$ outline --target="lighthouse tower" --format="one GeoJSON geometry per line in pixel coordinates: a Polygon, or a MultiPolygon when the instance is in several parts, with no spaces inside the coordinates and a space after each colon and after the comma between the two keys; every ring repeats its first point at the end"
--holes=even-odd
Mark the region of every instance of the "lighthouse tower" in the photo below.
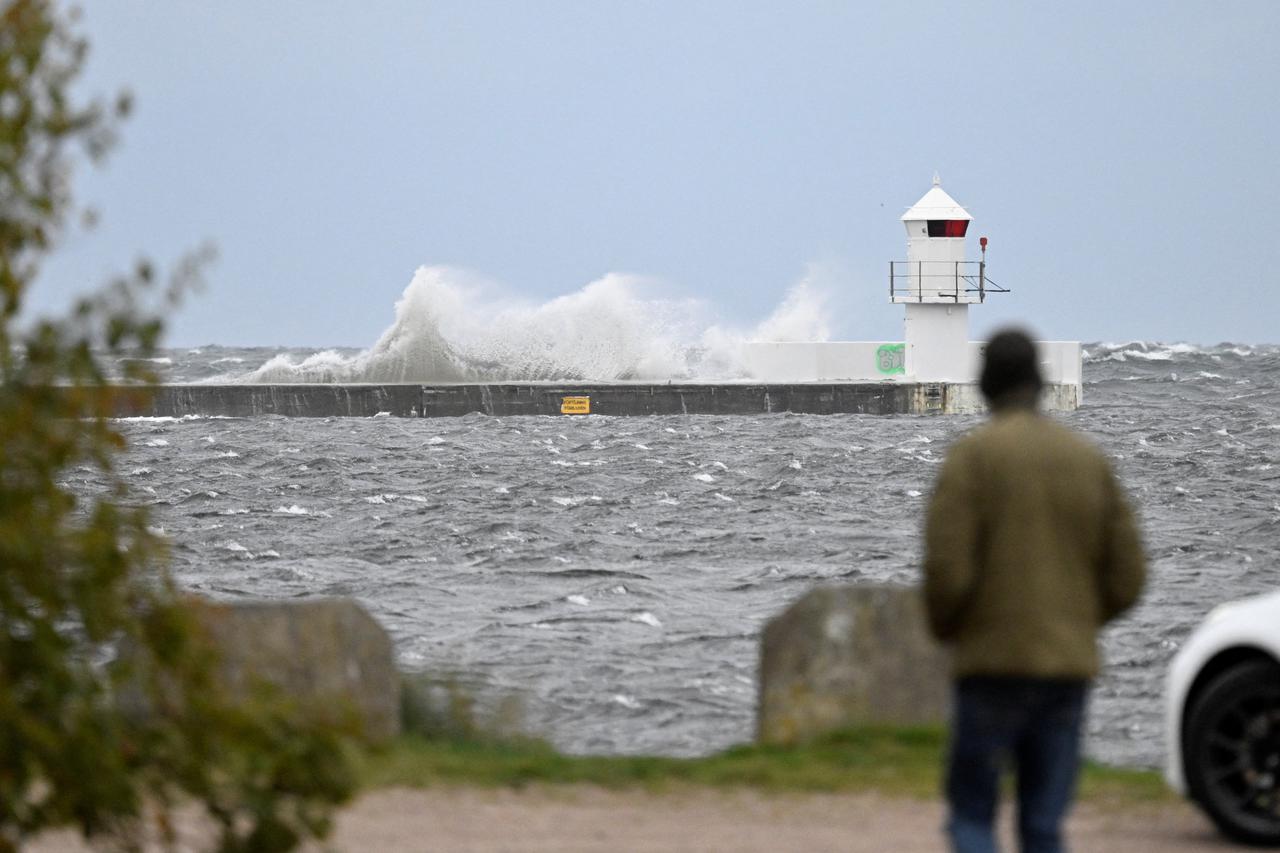
{"type": "Polygon", "coordinates": [[[972,216],[941,188],[940,178],[935,174],[932,188],[901,217],[907,232],[907,261],[890,263],[890,294],[892,303],[905,305],[905,377],[919,382],[970,381],[968,351],[968,308],[970,304],[983,302],[987,289],[984,261],[968,262],[965,256],[965,237],[972,216]]]}

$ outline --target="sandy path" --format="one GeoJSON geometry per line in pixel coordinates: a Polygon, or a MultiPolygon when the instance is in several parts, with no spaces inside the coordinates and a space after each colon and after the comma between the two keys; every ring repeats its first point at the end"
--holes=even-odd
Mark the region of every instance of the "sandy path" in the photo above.
{"type": "MultiPolygon", "coordinates": [[[[342,811],[334,834],[324,848],[357,853],[535,851],[582,853],[586,851],[720,851],[738,853],[786,851],[858,853],[944,853],[940,828],[944,810],[939,802],[884,797],[873,794],[764,794],[750,790],[685,789],[661,794],[635,790],[613,791],[584,786],[545,786],[521,790],[442,787],[422,790],[388,789],[371,792],[342,811]]],[[[1069,844],[1076,853],[1176,853],[1237,850],[1219,839],[1199,813],[1183,803],[1122,808],[1093,803],[1078,808],[1069,823],[1069,844]]],[[[36,853],[78,853],[90,849],[69,833],[47,834],[27,849],[36,853]]],[[[196,825],[183,821],[188,841],[200,834],[196,825]]],[[[1006,815],[1004,851],[1014,851],[1006,815]]],[[[201,845],[193,842],[182,849],[199,849],[201,845]]]]}
{"type": "MultiPolygon", "coordinates": [[[[521,791],[456,788],[376,791],[364,797],[342,814],[333,841],[339,849],[353,851],[722,851],[881,851],[908,853],[945,850],[939,829],[944,815],[941,803],[886,798],[872,794],[763,794],[756,792],[695,789],[659,794],[580,787],[544,787],[521,791]]],[[[1231,850],[1195,810],[1180,804],[1122,809],[1094,803],[1077,809],[1068,826],[1072,850],[1128,853],[1231,850]]]]}

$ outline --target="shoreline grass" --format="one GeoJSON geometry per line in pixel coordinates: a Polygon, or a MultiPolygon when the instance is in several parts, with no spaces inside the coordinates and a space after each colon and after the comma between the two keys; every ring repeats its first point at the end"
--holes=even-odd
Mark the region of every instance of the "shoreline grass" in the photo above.
{"type": "MultiPolygon", "coordinates": [[[[528,739],[427,738],[410,734],[365,758],[361,777],[365,788],[450,786],[519,787],[530,785],[590,785],[614,789],[637,788],[656,792],[678,787],[748,788],[772,792],[873,792],[894,796],[924,799],[940,796],[946,736],[942,728],[869,727],[837,732],[799,746],[743,745],[701,758],[677,758],[654,756],[585,756],[561,754],[544,741],[528,739]]],[[[1080,800],[1118,806],[1176,800],[1156,771],[1107,767],[1087,761],[1081,775],[1080,800]]]]}

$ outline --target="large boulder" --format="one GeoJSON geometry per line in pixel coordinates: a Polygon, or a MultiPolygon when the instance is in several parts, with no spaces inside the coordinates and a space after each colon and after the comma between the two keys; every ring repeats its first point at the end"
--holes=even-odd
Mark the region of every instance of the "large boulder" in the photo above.
{"type": "Polygon", "coordinates": [[[835,729],[868,724],[917,725],[944,723],[949,709],[949,660],[927,631],[920,591],[911,587],[848,585],[815,588],[767,624],[762,635],[757,739],[763,742],[797,743],[835,729]]]}
{"type": "Polygon", "coordinates": [[[374,741],[389,739],[400,732],[400,677],[395,665],[392,644],[385,630],[355,600],[340,598],[295,601],[201,602],[195,609],[199,623],[205,628],[219,655],[219,680],[235,695],[246,695],[255,683],[267,682],[312,710],[337,715],[354,711],[359,715],[365,736],[374,741]]]}

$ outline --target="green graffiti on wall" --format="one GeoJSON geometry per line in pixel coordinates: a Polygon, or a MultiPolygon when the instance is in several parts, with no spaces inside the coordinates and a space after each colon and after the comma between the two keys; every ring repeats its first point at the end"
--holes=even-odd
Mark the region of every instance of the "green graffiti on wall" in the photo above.
{"type": "Polygon", "coordinates": [[[877,368],[882,375],[905,374],[905,344],[883,344],[876,350],[876,360],[877,368]]]}

